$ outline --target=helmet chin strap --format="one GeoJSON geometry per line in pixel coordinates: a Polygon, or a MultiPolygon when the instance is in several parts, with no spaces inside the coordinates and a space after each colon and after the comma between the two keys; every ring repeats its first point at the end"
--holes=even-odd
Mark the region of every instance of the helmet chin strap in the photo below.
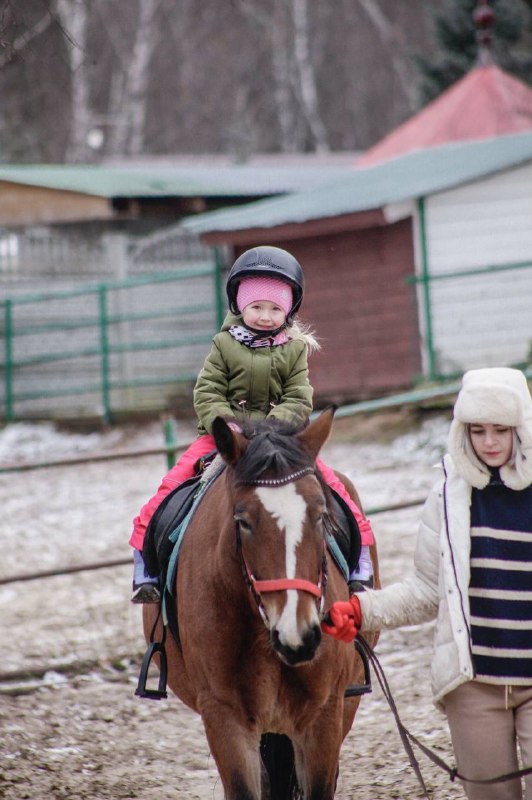
{"type": "Polygon", "coordinates": [[[275,329],[271,330],[259,330],[252,327],[243,323],[246,328],[252,333],[254,334],[252,342],[262,339],[271,338],[275,338],[280,332],[288,326],[286,320],[282,325],[275,329]]]}

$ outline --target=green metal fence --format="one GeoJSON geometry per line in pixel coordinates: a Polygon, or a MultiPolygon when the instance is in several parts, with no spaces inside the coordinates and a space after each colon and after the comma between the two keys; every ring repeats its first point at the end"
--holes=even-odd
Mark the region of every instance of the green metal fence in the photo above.
{"type": "Polygon", "coordinates": [[[77,406],[96,409],[106,421],[110,421],[114,412],[143,406],[138,391],[145,387],[156,392],[194,381],[204,358],[205,346],[221,323],[224,311],[221,282],[221,265],[217,257],[210,263],[199,264],[191,268],[80,287],[67,291],[18,295],[1,300],[3,324],[2,402],[0,412],[7,423],[22,417],[39,417],[39,408],[55,406],[59,416],[65,409],[66,398],[78,397],[77,406]]]}

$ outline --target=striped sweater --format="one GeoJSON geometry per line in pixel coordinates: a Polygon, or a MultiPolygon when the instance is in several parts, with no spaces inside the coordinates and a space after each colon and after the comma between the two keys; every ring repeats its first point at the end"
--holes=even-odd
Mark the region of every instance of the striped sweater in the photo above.
{"type": "Polygon", "coordinates": [[[473,489],[471,499],[471,574],[469,590],[473,663],[477,680],[494,684],[515,685],[532,685],[532,485],[521,491],[512,491],[499,480],[498,471],[494,469],[492,479],[484,490],[473,489]]]}

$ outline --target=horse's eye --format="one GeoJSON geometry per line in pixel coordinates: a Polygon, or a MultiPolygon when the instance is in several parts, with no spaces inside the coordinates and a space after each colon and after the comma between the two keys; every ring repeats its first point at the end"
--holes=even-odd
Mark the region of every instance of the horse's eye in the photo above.
{"type": "Polygon", "coordinates": [[[235,514],[234,519],[240,530],[245,533],[251,533],[252,527],[250,523],[245,519],[235,514]]]}

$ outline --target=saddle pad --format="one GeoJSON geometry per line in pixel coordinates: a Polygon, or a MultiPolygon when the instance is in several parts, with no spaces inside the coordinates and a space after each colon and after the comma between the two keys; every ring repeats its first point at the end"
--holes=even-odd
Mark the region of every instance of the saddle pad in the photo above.
{"type": "Polygon", "coordinates": [[[161,575],[162,597],[162,616],[164,625],[168,625],[177,645],[181,646],[180,642],[178,616],[174,590],[177,572],[179,556],[184,536],[190,522],[196,510],[208,489],[223,471],[224,467],[217,471],[207,480],[201,483],[196,491],[192,496],[191,502],[187,503],[187,512],[183,517],[180,513],[180,520],[165,541],[169,556],[162,566],[161,575]]]}

